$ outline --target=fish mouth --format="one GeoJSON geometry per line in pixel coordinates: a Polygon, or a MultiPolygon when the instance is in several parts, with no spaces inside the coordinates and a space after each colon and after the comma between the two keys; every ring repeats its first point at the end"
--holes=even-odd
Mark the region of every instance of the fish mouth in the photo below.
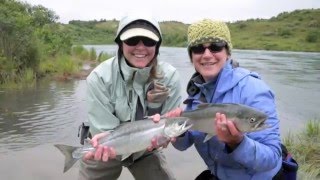
{"type": "Polygon", "coordinates": [[[184,117],[180,117],[181,119],[177,120],[179,121],[172,124],[165,128],[164,132],[166,136],[171,138],[179,136],[184,133],[194,125],[189,122],[190,121],[189,119],[184,117]]]}
{"type": "Polygon", "coordinates": [[[264,120],[258,123],[254,126],[254,130],[260,130],[265,129],[269,127],[269,125],[265,124],[266,119],[264,119],[264,120]]]}
{"type": "Polygon", "coordinates": [[[180,125],[180,131],[183,131],[183,133],[191,128],[193,126],[192,122],[191,124],[189,119],[188,119],[180,125]]]}

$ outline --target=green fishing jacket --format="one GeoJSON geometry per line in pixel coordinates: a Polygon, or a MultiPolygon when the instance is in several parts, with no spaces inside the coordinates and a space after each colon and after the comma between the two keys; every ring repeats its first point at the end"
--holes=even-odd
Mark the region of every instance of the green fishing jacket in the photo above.
{"type": "Polygon", "coordinates": [[[114,129],[115,127],[124,122],[135,121],[138,98],[139,98],[142,106],[138,106],[143,109],[144,115],[150,115],[147,111],[151,108],[161,108],[161,114],[162,114],[179,106],[181,102],[181,90],[179,80],[179,75],[176,69],[171,65],[167,63],[158,61],[157,71],[163,78],[156,80],[162,83],[168,88],[170,89],[170,94],[163,104],[155,103],[148,103],[146,97],[148,87],[152,82],[148,82],[151,67],[147,67],[142,69],[135,68],[128,66],[124,58],[119,58],[117,56],[103,62],[94,69],[87,78],[87,97],[88,119],[90,126],[90,132],[94,135],[98,133],[114,129]]]}

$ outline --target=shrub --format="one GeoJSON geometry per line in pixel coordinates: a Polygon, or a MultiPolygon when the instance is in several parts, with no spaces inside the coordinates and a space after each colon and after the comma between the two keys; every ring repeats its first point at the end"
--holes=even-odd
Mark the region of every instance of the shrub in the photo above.
{"type": "Polygon", "coordinates": [[[267,31],[262,34],[264,36],[272,36],[276,35],[276,33],[271,31],[267,31]]]}
{"type": "Polygon", "coordinates": [[[59,57],[58,56],[56,64],[56,68],[59,73],[67,74],[71,74],[79,69],[78,68],[78,67],[76,63],[72,60],[70,56],[64,55],[59,57]]]}
{"type": "Polygon", "coordinates": [[[72,55],[78,56],[79,55],[84,51],[85,51],[85,48],[84,47],[80,45],[75,45],[77,46],[73,46],[72,49],[72,55]]]}
{"type": "Polygon", "coordinates": [[[112,57],[111,55],[102,51],[103,52],[100,52],[97,58],[98,62],[101,62],[106,60],[112,57]]]}
{"type": "Polygon", "coordinates": [[[243,23],[241,23],[238,25],[239,29],[243,29],[247,27],[247,24],[243,23]]]}
{"type": "Polygon", "coordinates": [[[92,47],[90,50],[89,56],[89,60],[96,60],[97,56],[96,54],[96,50],[92,47]]]}
{"type": "Polygon", "coordinates": [[[79,45],[75,46],[72,49],[72,55],[81,60],[86,60],[90,59],[90,54],[83,46],[79,45]]]}
{"type": "Polygon", "coordinates": [[[287,28],[283,29],[282,28],[278,29],[278,34],[279,36],[287,38],[288,37],[292,35],[292,33],[290,29],[285,29],[287,28]]]}
{"type": "Polygon", "coordinates": [[[310,43],[314,43],[318,41],[318,33],[314,31],[313,32],[309,32],[306,37],[305,40],[310,43]]]}
{"type": "Polygon", "coordinates": [[[315,28],[320,27],[320,22],[316,20],[313,20],[309,22],[308,26],[310,27],[314,27],[315,28]]]}

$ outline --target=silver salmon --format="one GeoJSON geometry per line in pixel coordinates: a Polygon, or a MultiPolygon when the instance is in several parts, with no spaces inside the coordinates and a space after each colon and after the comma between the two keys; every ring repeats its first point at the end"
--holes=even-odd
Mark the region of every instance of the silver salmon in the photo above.
{"type": "Polygon", "coordinates": [[[214,120],[216,113],[218,112],[226,115],[227,119],[232,120],[239,131],[244,132],[250,132],[262,130],[269,127],[264,123],[268,116],[264,113],[251,107],[245,105],[239,104],[230,103],[220,104],[210,104],[206,103],[204,104],[200,104],[195,110],[187,111],[182,112],[181,117],[185,117],[189,118],[191,124],[193,124],[191,130],[201,131],[202,132],[207,133],[207,137],[205,138],[204,142],[208,140],[215,135],[214,120]]]}
{"type": "MultiPolygon", "coordinates": [[[[180,135],[187,131],[192,125],[188,123],[188,118],[184,117],[174,117],[170,118],[162,118],[158,123],[154,123],[151,119],[145,120],[141,120],[132,122],[124,123],[115,128],[112,132],[105,137],[99,139],[99,144],[106,146],[113,147],[117,155],[121,155],[124,157],[128,157],[130,154],[144,150],[146,150],[149,145],[150,147],[152,138],[157,137],[163,137],[158,139],[158,143],[161,139],[161,142],[180,135]]],[[[82,158],[84,154],[90,151],[95,151],[95,148],[86,140],[85,143],[82,147],[75,147],[67,145],[57,144],[53,145],[56,147],[63,153],[65,157],[64,172],[68,171],[74,164],[78,159],[82,158]]]]}

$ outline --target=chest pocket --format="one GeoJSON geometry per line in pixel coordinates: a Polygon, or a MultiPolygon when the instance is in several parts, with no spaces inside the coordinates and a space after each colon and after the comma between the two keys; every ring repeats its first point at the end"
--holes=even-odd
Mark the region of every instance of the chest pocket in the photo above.
{"type": "Polygon", "coordinates": [[[132,119],[131,114],[132,114],[132,110],[129,104],[128,99],[128,95],[126,95],[126,88],[123,86],[121,86],[117,88],[117,90],[115,89],[114,93],[112,98],[113,98],[115,103],[114,110],[115,115],[121,122],[128,121],[132,119]]]}
{"type": "Polygon", "coordinates": [[[129,105],[128,106],[128,102],[126,98],[124,97],[119,97],[121,98],[116,98],[115,103],[115,116],[121,120],[119,121],[128,121],[132,119],[131,117],[131,113],[132,111],[129,105]]]}

